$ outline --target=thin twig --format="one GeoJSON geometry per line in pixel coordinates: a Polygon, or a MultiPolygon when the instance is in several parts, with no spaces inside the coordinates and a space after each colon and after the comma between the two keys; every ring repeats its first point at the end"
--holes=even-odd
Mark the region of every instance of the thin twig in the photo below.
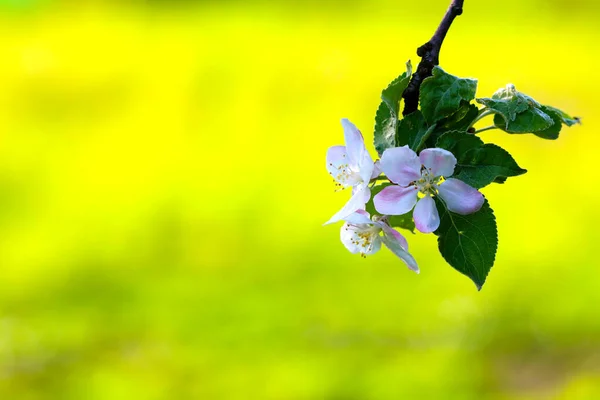
{"type": "Polygon", "coordinates": [[[452,1],[445,15],[433,36],[429,41],[417,49],[417,55],[422,58],[415,73],[414,73],[408,86],[403,93],[405,104],[403,115],[407,115],[417,110],[421,83],[426,78],[432,75],[433,67],[439,64],[439,55],[443,41],[452,23],[456,17],[462,14],[464,0],[452,0],[452,1]]]}

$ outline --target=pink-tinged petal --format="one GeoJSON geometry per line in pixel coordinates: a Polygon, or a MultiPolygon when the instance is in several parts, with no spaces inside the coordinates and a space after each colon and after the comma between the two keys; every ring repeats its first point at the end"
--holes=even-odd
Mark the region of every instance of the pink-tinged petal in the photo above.
{"type": "Polygon", "coordinates": [[[366,186],[361,188],[355,192],[347,203],[333,216],[323,225],[325,225],[340,221],[356,211],[360,209],[364,209],[366,203],[370,198],[370,189],[366,186]]]}
{"type": "Polygon", "coordinates": [[[436,207],[435,202],[431,196],[425,196],[417,202],[413,214],[415,225],[418,230],[423,233],[430,233],[435,231],[439,227],[440,221],[439,214],[436,207]]]}
{"type": "Polygon", "coordinates": [[[374,197],[374,205],[376,210],[383,215],[402,215],[408,213],[414,207],[417,200],[418,189],[412,186],[406,187],[393,185],[385,188],[374,197]]]}
{"type": "Polygon", "coordinates": [[[408,268],[417,273],[420,272],[416,261],[411,254],[406,251],[403,247],[401,242],[397,240],[395,236],[385,234],[381,239],[386,246],[391,251],[403,261],[404,261],[408,268]]]}
{"type": "Polygon", "coordinates": [[[459,214],[464,215],[470,214],[478,211],[482,206],[484,202],[484,197],[478,190],[458,179],[452,178],[446,180],[439,185],[439,195],[445,203],[449,211],[459,214]]]}
{"type": "Polygon", "coordinates": [[[385,175],[393,182],[400,185],[405,186],[421,178],[421,162],[415,152],[407,146],[402,147],[388,148],[384,152],[381,158],[381,168],[385,175]]]}
{"type": "Polygon", "coordinates": [[[398,231],[386,224],[385,225],[384,223],[382,228],[385,235],[392,237],[394,240],[398,241],[404,250],[408,251],[408,243],[405,237],[398,232],[398,231]]]}
{"type": "Polygon", "coordinates": [[[446,150],[438,148],[432,148],[421,151],[419,156],[421,163],[428,169],[429,169],[434,176],[442,176],[447,177],[453,175],[457,161],[454,155],[450,152],[446,150]]]}
{"type": "Polygon", "coordinates": [[[362,161],[366,150],[363,137],[361,133],[356,126],[347,119],[342,119],[342,127],[343,125],[347,153],[349,158],[350,164],[358,166],[362,161]]]}
{"type": "Polygon", "coordinates": [[[382,169],[381,171],[381,167],[380,160],[376,160],[374,164],[374,168],[371,177],[371,179],[374,179],[381,175],[382,169]]]}
{"type": "Polygon", "coordinates": [[[369,213],[364,210],[357,210],[357,211],[344,218],[344,221],[354,225],[367,224],[373,224],[373,223],[370,218],[369,213]]]}
{"type": "Polygon", "coordinates": [[[340,233],[340,238],[345,247],[353,254],[362,253],[366,255],[375,253],[381,249],[381,238],[377,232],[372,232],[368,235],[365,235],[365,228],[347,223],[342,226],[340,233]]]}

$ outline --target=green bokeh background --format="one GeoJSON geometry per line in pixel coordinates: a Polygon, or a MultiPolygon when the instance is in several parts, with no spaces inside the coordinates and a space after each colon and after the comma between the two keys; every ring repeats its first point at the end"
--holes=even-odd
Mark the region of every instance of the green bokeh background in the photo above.
{"type": "Polygon", "coordinates": [[[351,118],[370,141],[380,90],[402,71],[408,57],[416,64],[415,49],[429,38],[447,6],[448,0],[397,1],[17,1],[0,1],[0,399],[85,399],[600,399],[600,321],[598,152],[600,148],[597,75],[600,4],[594,0],[466,1],[465,11],[452,28],[441,53],[441,65],[452,74],[479,78],[479,96],[489,95],[509,82],[537,99],[583,117],[583,125],[565,131],[558,142],[492,131],[481,135],[509,150],[529,174],[483,189],[497,215],[500,241],[496,262],[482,291],[440,259],[434,235],[409,235],[410,246],[423,271],[417,276],[386,251],[365,259],[349,254],[339,241],[339,226],[321,226],[345,201],[348,193],[336,193],[323,164],[327,147],[342,143],[341,117],[351,118]]]}

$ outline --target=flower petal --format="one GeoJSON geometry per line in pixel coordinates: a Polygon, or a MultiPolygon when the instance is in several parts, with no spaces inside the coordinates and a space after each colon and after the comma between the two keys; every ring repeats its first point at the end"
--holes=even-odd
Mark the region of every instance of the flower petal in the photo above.
{"type": "Polygon", "coordinates": [[[417,195],[418,191],[416,187],[413,186],[407,187],[393,185],[385,188],[374,197],[374,205],[376,210],[383,215],[400,215],[408,213],[414,207],[417,200],[417,195]]]}
{"type": "Polygon", "coordinates": [[[440,197],[444,200],[449,211],[459,214],[464,215],[470,214],[478,211],[482,206],[484,202],[484,197],[478,190],[458,179],[450,178],[441,183],[438,188],[440,197]]]}
{"type": "Polygon", "coordinates": [[[366,248],[361,252],[366,255],[373,254],[377,253],[381,248],[382,241],[380,236],[378,235],[373,238],[373,240],[370,246],[366,248]]]}
{"type": "Polygon", "coordinates": [[[371,177],[371,179],[374,179],[381,175],[382,172],[381,167],[380,160],[376,160],[374,163],[374,168],[371,177]]]}
{"type": "Polygon", "coordinates": [[[408,251],[408,243],[405,237],[398,232],[398,231],[386,224],[382,224],[382,228],[385,235],[392,236],[394,239],[398,241],[404,250],[408,251]]]}
{"type": "Polygon", "coordinates": [[[435,202],[431,196],[425,196],[417,202],[413,215],[416,228],[423,233],[430,233],[435,231],[439,227],[440,221],[439,214],[436,207],[435,202]]]}
{"type": "Polygon", "coordinates": [[[408,268],[417,273],[420,272],[416,261],[408,251],[404,249],[401,242],[393,235],[389,235],[386,233],[381,239],[386,246],[391,251],[403,261],[404,261],[408,268]]]}
{"type": "Polygon", "coordinates": [[[344,205],[340,211],[339,211],[327,221],[324,225],[330,224],[341,220],[345,218],[356,211],[360,209],[364,209],[366,204],[369,200],[371,195],[370,190],[368,186],[362,186],[364,187],[359,187],[359,189],[355,191],[349,201],[344,205]]]}
{"type": "Polygon", "coordinates": [[[345,223],[341,228],[340,234],[340,238],[343,244],[352,254],[356,254],[360,252],[361,246],[358,245],[359,241],[355,240],[357,236],[357,227],[349,223],[345,223]]]}
{"type": "Polygon", "coordinates": [[[371,220],[368,212],[364,210],[357,210],[357,211],[344,218],[344,221],[354,225],[365,224],[373,224],[375,223],[371,220]]]}
{"type": "Polygon", "coordinates": [[[369,183],[367,182],[362,182],[362,183],[355,185],[352,189],[352,195],[353,195],[358,191],[363,191],[364,194],[365,192],[365,202],[366,204],[369,200],[371,195],[371,191],[369,187],[369,183]]]}
{"type": "Polygon", "coordinates": [[[456,158],[452,153],[444,149],[436,148],[431,148],[421,151],[419,157],[421,162],[425,167],[431,171],[434,176],[441,176],[448,177],[452,175],[457,162],[456,158]]]}
{"type": "Polygon", "coordinates": [[[347,155],[345,146],[333,146],[328,149],[326,159],[326,168],[329,173],[335,180],[339,182],[343,180],[340,175],[342,171],[348,163],[347,155]]]}
{"type": "Polygon", "coordinates": [[[340,238],[345,247],[353,254],[359,253],[368,254],[373,254],[380,250],[381,246],[381,238],[377,233],[367,236],[370,240],[366,241],[364,233],[366,229],[361,226],[357,226],[347,222],[342,227],[340,233],[340,238]]]}
{"type": "Polygon", "coordinates": [[[402,147],[388,148],[384,152],[381,158],[381,167],[386,176],[393,182],[400,185],[405,186],[418,179],[421,177],[421,162],[414,151],[407,146],[402,147]]]}
{"type": "Polygon", "coordinates": [[[369,153],[365,150],[363,157],[358,167],[360,176],[363,182],[369,183],[374,172],[375,167],[375,163],[374,163],[372,158],[369,153]]]}
{"type": "Polygon", "coordinates": [[[347,152],[350,164],[357,166],[362,162],[366,150],[363,137],[361,133],[355,125],[351,123],[348,119],[342,119],[341,123],[343,127],[347,152]]]}

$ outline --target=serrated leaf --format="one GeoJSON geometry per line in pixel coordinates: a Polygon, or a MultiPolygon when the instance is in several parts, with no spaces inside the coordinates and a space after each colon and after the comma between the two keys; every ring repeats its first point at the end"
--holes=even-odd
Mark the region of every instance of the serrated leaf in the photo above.
{"type": "Polygon", "coordinates": [[[524,174],[527,170],[520,168],[512,156],[505,150],[494,144],[485,144],[480,147],[469,150],[461,156],[456,167],[453,177],[461,180],[471,186],[478,189],[486,186],[493,182],[498,178],[503,178],[512,177],[524,174]]]}
{"type": "Polygon", "coordinates": [[[486,200],[482,207],[478,212],[468,215],[459,215],[448,211],[443,202],[436,198],[436,204],[440,218],[440,227],[434,232],[438,237],[438,248],[444,259],[454,268],[471,279],[472,279],[479,291],[485,282],[487,276],[494,263],[498,242],[496,221],[492,210],[486,200]]]}
{"type": "Polygon", "coordinates": [[[432,76],[427,78],[422,82],[420,90],[420,102],[421,110],[428,124],[431,125],[436,122],[453,114],[459,109],[462,100],[468,102],[474,99],[477,86],[477,81],[473,79],[459,78],[447,73],[437,65],[432,72],[432,76]]]}
{"type": "Polygon", "coordinates": [[[517,97],[514,101],[501,100],[497,100],[484,98],[482,99],[476,99],[479,103],[493,110],[497,113],[501,115],[508,121],[512,121],[516,118],[517,114],[525,111],[529,109],[529,105],[525,102],[520,101],[517,97]]]}
{"type": "Polygon", "coordinates": [[[539,131],[533,133],[540,138],[552,140],[558,139],[562,126],[562,118],[560,114],[554,111],[547,107],[541,106],[542,111],[551,117],[554,122],[549,128],[539,131]]]}
{"type": "Polygon", "coordinates": [[[402,94],[408,85],[412,72],[412,66],[409,60],[406,65],[407,71],[390,83],[387,88],[383,90],[381,95],[382,101],[379,106],[376,114],[374,136],[374,147],[380,156],[386,148],[395,147],[395,138],[399,112],[400,102],[402,94]]]}
{"type": "Polygon", "coordinates": [[[553,140],[557,139],[562,128],[562,124],[569,126],[573,125],[580,122],[578,118],[574,118],[569,116],[569,115],[558,109],[550,106],[540,106],[541,110],[545,113],[551,117],[554,122],[550,127],[542,131],[534,132],[535,135],[541,138],[553,140]]]}
{"type": "Polygon", "coordinates": [[[418,110],[404,117],[398,124],[396,138],[396,147],[407,145],[413,150],[416,151],[423,145],[425,140],[435,126],[429,127],[428,126],[421,112],[418,110]]]}
{"type": "Polygon", "coordinates": [[[514,121],[517,115],[533,107],[539,107],[539,103],[538,103],[530,97],[517,91],[513,84],[509,84],[504,88],[500,89],[493,94],[491,98],[478,98],[476,101],[503,116],[506,121],[514,121]]]}
{"type": "Polygon", "coordinates": [[[484,143],[478,136],[461,131],[449,131],[440,136],[437,141],[436,146],[437,147],[445,149],[453,153],[458,158],[470,150],[481,147],[484,143]]]}
{"type": "Polygon", "coordinates": [[[387,104],[382,101],[376,113],[374,137],[374,146],[380,157],[386,149],[395,146],[396,127],[398,122],[397,116],[393,115],[387,104]]]}
{"type": "Polygon", "coordinates": [[[458,111],[449,117],[442,120],[435,124],[435,127],[425,142],[425,148],[433,147],[437,147],[436,144],[437,140],[443,135],[449,131],[458,131],[467,132],[469,128],[478,116],[479,114],[479,109],[474,105],[467,102],[462,102],[461,106],[458,111]]]}
{"type": "Polygon", "coordinates": [[[402,95],[404,91],[408,85],[410,78],[412,74],[412,65],[409,59],[406,64],[406,71],[390,83],[387,88],[382,91],[381,98],[386,105],[391,109],[389,110],[395,111],[396,116],[400,115],[399,114],[399,105],[402,95]]]}
{"type": "MultiPolygon", "coordinates": [[[[543,106],[538,102],[532,98],[516,90],[515,85],[509,84],[504,88],[500,89],[492,95],[492,98],[487,98],[477,99],[478,102],[484,105],[495,113],[494,118],[494,124],[499,128],[509,133],[534,133],[539,132],[538,136],[549,139],[558,137],[558,132],[560,131],[560,121],[558,127],[556,123],[559,119],[562,123],[562,112],[559,110],[552,110],[548,107],[543,106]]],[[[569,116],[565,114],[565,120],[571,121],[569,116]]]]}
{"type": "Polygon", "coordinates": [[[508,133],[533,133],[539,131],[545,130],[552,126],[554,123],[553,119],[539,108],[531,108],[517,115],[513,121],[508,121],[500,114],[494,114],[494,125],[508,133]]]}
{"type": "Polygon", "coordinates": [[[436,146],[447,150],[453,153],[457,159],[457,163],[453,177],[457,178],[475,188],[482,188],[493,182],[503,183],[507,177],[517,176],[526,173],[527,171],[519,167],[513,157],[505,150],[493,144],[484,144],[480,138],[472,134],[458,131],[452,131],[444,134],[438,140],[436,146]]]}
{"type": "Polygon", "coordinates": [[[437,124],[438,128],[443,128],[446,130],[450,130],[467,131],[471,124],[475,121],[479,114],[479,110],[477,106],[464,101],[462,101],[459,110],[453,114],[449,117],[441,121],[437,124]]]}
{"type": "Polygon", "coordinates": [[[576,124],[580,124],[581,122],[580,118],[576,117],[573,117],[561,110],[551,106],[541,106],[543,107],[545,112],[553,112],[557,114],[560,118],[562,123],[570,127],[576,124]]]}

